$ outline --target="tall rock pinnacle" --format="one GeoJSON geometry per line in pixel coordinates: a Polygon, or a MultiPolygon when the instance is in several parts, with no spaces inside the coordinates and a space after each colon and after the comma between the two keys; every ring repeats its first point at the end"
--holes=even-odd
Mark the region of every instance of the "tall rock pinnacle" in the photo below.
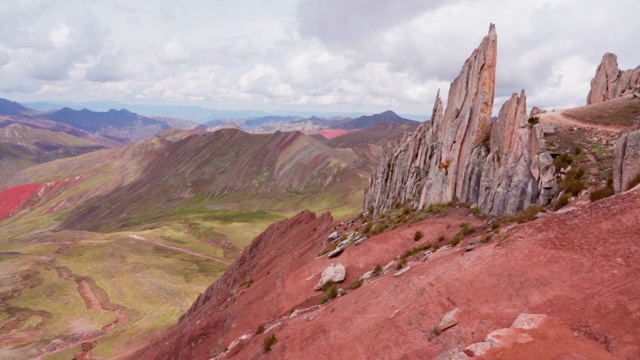
{"type": "Polygon", "coordinates": [[[447,108],[443,111],[439,93],[436,98],[431,121],[420,126],[415,132],[404,137],[395,148],[386,150],[379,166],[371,180],[371,185],[365,196],[365,209],[372,208],[376,214],[389,210],[397,203],[409,203],[415,207],[456,199],[477,203],[483,211],[496,214],[516,212],[533,203],[547,203],[555,192],[555,180],[551,157],[546,151],[540,127],[528,123],[526,113],[526,98],[524,92],[519,96],[515,94],[501,109],[498,121],[493,125],[491,118],[494,96],[497,50],[497,36],[492,23],[488,34],[464,64],[460,73],[450,87],[447,108]]]}
{"type": "Polygon", "coordinates": [[[594,104],[613,99],[630,94],[640,94],[640,66],[634,69],[622,71],[619,68],[616,54],[605,53],[597,69],[594,77],[591,82],[591,87],[587,99],[587,104],[594,104]]]}

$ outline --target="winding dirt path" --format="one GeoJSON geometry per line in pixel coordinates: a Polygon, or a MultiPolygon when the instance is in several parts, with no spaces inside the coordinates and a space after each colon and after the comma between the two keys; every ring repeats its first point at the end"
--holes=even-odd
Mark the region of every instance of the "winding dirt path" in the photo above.
{"type": "Polygon", "coordinates": [[[179,247],[167,245],[156,241],[150,240],[142,236],[133,234],[135,235],[129,235],[129,237],[142,241],[155,245],[166,248],[178,251],[192,255],[221,263],[228,266],[231,265],[231,262],[201,254],[191,250],[179,247]]]}
{"type": "Polygon", "coordinates": [[[98,334],[92,331],[78,334],[79,340],[74,342],[66,340],[43,353],[35,359],[39,360],[45,357],[65,350],[81,344],[81,351],[76,355],[76,359],[82,359],[86,358],[97,343],[97,340],[107,335],[111,331],[118,327],[125,325],[128,321],[128,317],[124,314],[121,306],[114,304],[103,304],[99,297],[95,293],[86,277],[75,274],[68,268],[57,266],[55,267],[59,277],[69,281],[74,281],[77,285],[78,292],[87,307],[100,311],[105,311],[110,313],[115,316],[116,320],[102,327],[102,333],[98,334]]]}
{"type": "Polygon", "coordinates": [[[556,111],[554,112],[548,112],[537,115],[540,118],[540,122],[544,124],[551,124],[553,125],[570,127],[571,126],[576,126],[584,128],[593,128],[605,131],[612,132],[618,132],[629,128],[627,126],[610,124],[606,124],[584,121],[579,120],[566,115],[561,111],[556,111]]]}

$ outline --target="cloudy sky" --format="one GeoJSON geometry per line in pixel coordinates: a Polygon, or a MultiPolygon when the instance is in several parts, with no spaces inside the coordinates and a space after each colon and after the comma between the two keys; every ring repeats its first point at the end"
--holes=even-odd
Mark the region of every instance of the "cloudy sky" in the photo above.
{"type": "Polygon", "coordinates": [[[640,48],[638,44],[640,4],[639,0],[561,0],[551,1],[489,0],[485,1],[441,0],[29,0],[3,0],[0,4],[0,96],[17,101],[114,101],[145,104],[197,105],[220,109],[344,111],[370,113],[391,109],[399,113],[430,114],[437,88],[445,92],[466,59],[487,32],[490,21],[496,24],[499,45],[496,106],[513,92],[526,88],[529,104],[549,108],[560,108],[584,104],[596,66],[605,52],[616,52],[621,69],[640,66],[640,48]]]}

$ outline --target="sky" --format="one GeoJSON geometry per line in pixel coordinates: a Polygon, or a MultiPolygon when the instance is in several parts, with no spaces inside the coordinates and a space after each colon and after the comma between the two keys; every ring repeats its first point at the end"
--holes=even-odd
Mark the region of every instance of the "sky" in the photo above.
{"type": "Polygon", "coordinates": [[[438,88],[445,94],[467,57],[487,33],[490,23],[495,23],[498,36],[498,62],[495,105],[496,109],[513,93],[525,88],[529,106],[556,109],[585,105],[591,79],[605,51],[616,53],[622,70],[640,65],[640,48],[637,37],[640,32],[640,0],[471,1],[445,0],[88,0],[3,0],[0,4],[0,97],[22,102],[45,101],[75,102],[102,101],[162,105],[192,105],[225,110],[274,110],[373,113],[391,109],[399,113],[430,114],[438,88]]]}

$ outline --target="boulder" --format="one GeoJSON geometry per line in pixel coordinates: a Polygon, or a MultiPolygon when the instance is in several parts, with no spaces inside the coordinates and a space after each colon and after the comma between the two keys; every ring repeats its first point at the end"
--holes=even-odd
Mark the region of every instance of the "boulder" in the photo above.
{"type": "Polygon", "coordinates": [[[458,318],[460,310],[459,308],[455,308],[444,315],[441,321],[437,327],[439,331],[443,331],[454,326],[459,323],[458,322],[458,318]]]}
{"type": "Polygon", "coordinates": [[[345,267],[341,264],[335,264],[331,263],[322,273],[319,281],[315,287],[315,290],[321,290],[325,284],[329,281],[338,282],[343,282],[346,276],[346,272],[345,267]]]}

